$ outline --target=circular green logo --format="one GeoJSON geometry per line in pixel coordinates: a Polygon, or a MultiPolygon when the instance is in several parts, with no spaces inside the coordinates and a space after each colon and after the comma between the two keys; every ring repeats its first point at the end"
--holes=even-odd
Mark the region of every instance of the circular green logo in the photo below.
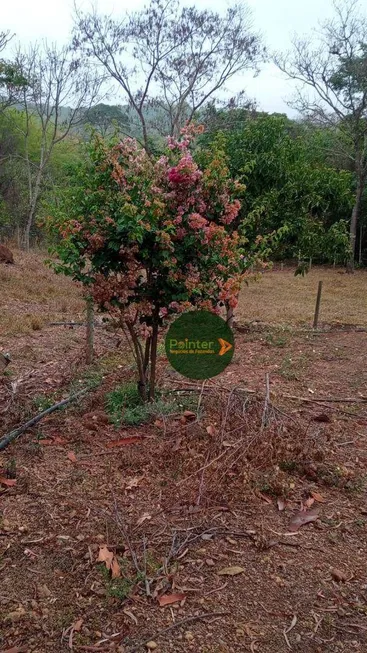
{"type": "Polygon", "coordinates": [[[173,368],[181,374],[191,379],[204,380],[215,376],[221,373],[231,361],[234,351],[234,337],[232,331],[226,322],[219,316],[206,311],[192,311],[183,314],[171,325],[166,336],[165,347],[168,359],[173,368]]]}

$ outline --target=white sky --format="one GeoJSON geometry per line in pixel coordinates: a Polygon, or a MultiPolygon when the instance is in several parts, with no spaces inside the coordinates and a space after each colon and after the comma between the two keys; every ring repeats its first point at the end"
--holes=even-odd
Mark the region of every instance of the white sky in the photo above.
{"type": "MultiPolygon", "coordinates": [[[[247,0],[253,11],[254,28],[263,34],[265,43],[270,50],[284,50],[289,47],[291,36],[295,33],[302,35],[311,32],[319,22],[332,15],[332,0],[247,0]]],[[[71,31],[73,0],[5,0],[2,4],[0,29],[8,29],[16,33],[16,37],[23,45],[31,41],[45,39],[62,44],[66,42],[71,31]]],[[[292,82],[288,82],[272,63],[263,66],[260,75],[254,78],[250,73],[245,73],[232,82],[231,91],[244,89],[248,97],[256,99],[259,109],[271,112],[275,111],[291,113],[285,102],[292,97],[293,89],[292,82]]],[[[104,13],[122,14],[126,10],[137,9],[145,4],[145,0],[137,0],[133,3],[128,0],[99,0],[97,6],[104,13]]],[[[197,7],[220,11],[226,7],[226,0],[186,0],[185,4],[193,4],[197,7]]],[[[77,4],[86,8],[90,6],[90,2],[79,0],[77,4]]],[[[124,103],[121,95],[116,101],[124,103]]]]}

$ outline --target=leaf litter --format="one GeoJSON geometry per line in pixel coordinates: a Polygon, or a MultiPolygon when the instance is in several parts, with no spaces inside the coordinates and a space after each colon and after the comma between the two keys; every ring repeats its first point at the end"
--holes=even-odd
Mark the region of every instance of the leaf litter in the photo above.
{"type": "MultiPolygon", "coordinates": [[[[65,513],[67,527],[77,527],[79,531],[76,531],[84,534],[89,545],[90,543],[93,547],[90,559],[94,561],[98,555],[98,544],[93,545],[95,534],[100,532],[100,525],[91,523],[88,519],[84,521],[83,517],[92,506],[91,520],[93,518],[93,500],[97,504],[98,510],[104,510],[110,501],[111,498],[108,492],[110,482],[116,488],[123,488],[126,484],[125,479],[127,478],[127,485],[130,485],[128,476],[133,478],[143,478],[141,474],[145,470],[145,480],[140,491],[135,493],[134,501],[128,501],[130,497],[122,491],[119,503],[121,505],[121,513],[126,521],[126,528],[132,532],[132,546],[142,546],[141,536],[137,533],[135,537],[134,528],[137,522],[147,511],[149,513],[154,511],[154,518],[157,523],[156,525],[158,534],[158,528],[162,528],[163,535],[158,537],[158,561],[164,558],[171,546],[170,533],[163,532],[164,527],[168,523],[168,528],[177,529],[177,537],[184,539],[185,537],[184,529],[194,527],[197,527],[202,517],[205,518],[205,528],[208,528],[216,524],[216,512],[211,512],[211,508],[219,503],[218,496],[214,494],[205,496],[205,504],[204,499],[200,507],[201,511],[196,518],[196,515],[190,515],[185,523],[185,502],[187,498],[187,494],[195,492],[194,482],[186,491],[186,496],[175,494],[176,487],[171,475],[168,485],[160,485],[160,481],[167,483],[168,474],[166,474],[166,470],[171,473],[169,455],[172,453],[171,442],[169,442],[169,447],[163,447],[163,439],[160,443],[162,446],[160,449],[157,447],[157,452],[160,453],[154,457],[155,451],[150,449],[145,455],[152,455],[150,468],[148,474],[146,461],[140,459],[139,457],[143,448],[137,446],[128,447],[124,449],[123,455],[130,455],[130,451],[134,450],[132,455],[135,456],[127,460],[125,465],[123,457],[116,449],[116,457],[114,463],[110,468],[105,464],[102,475],[98,469],[99,476],[95,476],[97,480],[98,493],[94,493],[88,487],[88,477],[87,477],[87,484],[82,486],[79,494],[79,486],[76,485],[70,488],[68,486],[69,496],[73,510],[65,513]],[[173,507],[176,510],[177,507],[177,518],[176,513],[165,512],[162,521],[155,508],[162,504],[165,511],[166,508],[171,509],[173,507]],[[72,514],[74,512],[73,502],[79,502],[80,495],[80,504],[78,503],[75,517],[72,514]],[[93,529],[84,528],[93,524],[93,529]],[[162,544],[159,544],[159,538],[162,537],[162,544]],[[208,510],[204,511],[203,506],[208,507],[208,510]],[[78,513],[81,507],[83,512],[78,513]],[[78,528],[79,519],[82,519],[78,528]],[[163,488],[162,498],[160,493],[163,488]],[[174,515],[171,522],[171,514],[174,515]],[[156,494],[154,492],[158,488],[156,494]]],[[[267,594],[267,589],[269,588],[268,579],[266,579],[262,569],[259,569],[259,566],[251,572],[247,565],[248,559],[246,546],[244,547],[244,558],[239,558],[240,561],[246,560],[245,568],[250,578],[252,573],[256,574],[256,582],[259,582],[259,589],[264,593],[265,611],[273,611],[277,609],[275,601],[288,600],[294,600],[294,606],[298,600],[304,599],[305,607],[307,611],[309,605],[313,606],[316,595],[316,581],[313,574],[313,557],[318,560],[318,556],[307,553],[307,547],[303,550],[301,549],[297,551],[297,564],[292,568],[290,565],[288,572],[290,581],[289,586],[282,590],[282,585],[275,586],[274,591],[267,594]]],[[[239,536],[234,533],[244,531],[255,524],[259,517],[258,514],[260,510],[261,518],[265,520],[269,518],[269,514],[280,522],[283,520],[283,515],[277,514],[276,507],[274,511],[274,493],[269,506],[262,502],[255,502],[255,509],[249,498],[246,510],[249,513],[243,520],[243,501],[241,492],[245,486],[241,475],[243,470],[241,465],[229,470],[229,475],[226,478],[229,479],[228,487],[232,481],[231,473],[238,476],[239,483],[237,485],[239,491],[239,497],[241,497],[241,502],[233,499],[233,512],[220,518],[226,522],[228,529],[227,537],[232,541],[228,543],[239,548],[239,536]]],[[[96,578],[88,579],[89,571],[86,572],[83,555],[86,555],[85,544],[81,543],[65,541],[60,543],[67,549],[72,546],[81,555],[76,560],[76,574],[69,574],[70,590],[84,591],[84,580],[86,580],[86,588],[92,592],[93,602],[97,607],[95,617],[94,618],[98,621],[97,629],[104,632],[104,627],[108,627],[114,613],[114,608],[111,613],[111,601],[105,610],[105,598],[99,598],[97,591],[95,594],[91,588],[96,578]],[[80,559],[80,566],[77,561],[80,559]],[[75,583],[76,579],[79,584],[75,583]]],[[[63,484],[56,485],[56,488],[47,488],[47,484],[52,474],[53,467],[49,465],[48,452],[45,453],[46,466],[44,462],[40,466],[37,459],[30,463],[26,456],[25,461],[22,459],[22,446],[20,445],[18,450],[20,451],[19,479],[21,476],[23,460],[32,469],[31,481],[33,491],[40,492],[44,498],[48,509],[50,507],[50,514],[55,514],[57,520],[61,522],[64,518],[63,511],[60,512],[56,498],[60,504],[65,498],[60,496],[58,488],[64,491],[63,484]],[[35,469],[35,475],[33,476],[33,469],[35,469]]],[[[186,585],[196,588],[197,594],[190,595],[190,601],[187,601],[182,616],[186,617],[191,611],[194,613],[201,608],[194,600],[202,596],[201,591],[197,589],[197,578],[204,578],[204,583],[208,584],[215,578],[216,574],[211,567],[209,569],[205,565],[194,572],[188,583],[185,577],[185,568],[179,570],[180,577],[183,575],[184,585],[180,582],[180,585],[186,591],[186,585]]],[[[138,589],[138,600],[135,602],[135,595],[132,597],[133,610],[139,619],[139,626],[141,621],[143,624],[146,613],[157,615],[158,620],[160,615],[160,622],[156,626],[164,628],[169,615],[163,610],[158,609],[157,601],[147,601],[145,605],[144,587],[138,589]]],[[[303,478],[294,476],[296,487],[292,487],[289,492],[289,483],[286,488],[286,495],[289,506],[296,505],[295,502],[299,505],[302,496],[307,497],[309,493],[316,503],[325,503],[326,499],[317,492],[309,492],[309,484],[303,480],[303,478]]],[[[351,525],[352,535],[348,531],[344,534],[343,549],[347,554],[349,551],[353,559],[353,566],[356,567],[359,574],[356,578],[362,578],[361,569],[358,569],[357,551],[364,550],[363,538],[360,537],[361,526],[355,527],[351,525]],[[358,531],[358,546],[356,544],[356,536],[353,534],[353,528],[358,531]],[[350,546],[347,541],[350,540],[350,546]]],[[[228,576],[228,588],[226,592],[218,593],[218,588],[209,584],[209,593],[216,592],[216,594],[213,594],[213,600],[218,600],[219,604],[222,600],[227,601],[228,593],[232,592],[239,604],[243,585],[241,575],[234,581],[228,576]]],[[[222,636],[225,641],[228,638],[228,647],[232,637],[235,637],[232,618],[221,620],[220,627],[214,625],[214,632],[217,637],[222,636]],[[220,632],[223,629],[223,633],[220,632]]],[[[275,624],[273,618],[265,619],[268,623],[264,623],[264,630],[268,635],[270,631],[275,634],[275,638],[278,634],[280,639],[274,640],[274,650],[284,650],[285,643],[282,634],[284,624],[279,624],[278,633],[274,633],[275,624]]],[[[337,569],[341,559],[338,556],[339,546],[337,552],[335,547],[328,547],[328,541],[326,537],[327,529],[317,531],[320,546],[324,546],[330,555],[330,564],[335,564],[337,569]]],[[[20,641],[28,641],[27,634],[23,632],[27,629],[22,624],[18,627],[22,629],[19,636],[6,632],[6,644],[10,648],[11,644],[20,646],[20,641]]],[[[195,471],[191,466],[191,462],[185,459],[187,438],[182,439],[183,445],[180,453],[177,455],[177,461],[179,460],[184,466],[185,475],[189,475],[195,471]]],[[[208,542],[205,542],[205,547],[209,547],[203,559],[213,557],[213,551],[210,547],[215,547],[215,550],[224,553],[222,545],[217,536],[208,538],[208,542]],[[215,543],[211,543],[210,540],[215,539],[215,543]]],[[[130,627],[132,630],[131,637],[139,637],[135,630],[134,620],[121,609],[116,613],[116,620],[119,618],[125,620],[123,627],[130,627]],[[127,618],[132,622],[126,626],[127,618]]],[[[54,459],[59,458],[59,466],[56,472],[61,481],[64,473],[64,467],[70,473],[70,465],[64,465],[67,450],[60,456],[59,452],[52,451],[54,459]]],[[[341,510],[341,505],[345,508],[345,505],[341,503],[341,498],[345,501],[345,496],[342,498],[338,488],[332,491],[332,509],[341,510]]],[[[121,543],[123,539],[121,532],[109,532],[108,542],[121,543]]],[[[58,603],[51,607],[52,614],[48,622],[52,624],[52,619],[63,615],[58,603]]],[[[22,521],[15,525],[12,522],[11,526],[15,532],[19,525],[23,526],[31,522],[27,522],[27,513],[23,522],[22,505],[21,502],[19,504],[19,514],[22,515],[22,521]]],[[[328,604],[325,599],[321,600],[329,611],[334,608],[333,596],[328,594],[325,589],[325,597],[328,598],[328,604]]],[[[166,579],[166,586],[160,590],[169,595],[169,589],[175,586],[174,579],[170,576],[166,579]]],[[[8,514],[11,514],[8,509],[12,507],[11,500],[15,500],[11,492],[3,495],[3,498],[8,505],[6,507],[8,514]]],[[[152,521],[144,520],[147,528],[148,547],[151,543],[152,528],[152,521]]],[[[194,456],[197,455],[202,456],[202,450],[194,444],[190,445],[194,456]]],[[[351,499],[351,504],[358,504],[359,509],[355,514],[360,517],[362,512],[358,503],[358,496],[356,495],[351,499]]],[[[100,583],[101,574],[98,571],[96,575],[97,583],[96,590],[103,589],[103,583],[100,583]]],[[[240,650],[244,642],[231,642],[232,647],[234,647],[234,650],[240,650]]],[[[72,441],[75,433],[75,420],[72,425],[68,440],[72,441]]],[[[47,641],[47,644],[56,652],[59,650],[57,643],[47,641]]],[[[349,585],[354,585],[356,590],[358,581],[343,586],[343,592],[349,592],[349,585]]],[[[253,651],[260,650],[262,645],[260,634],[259,641],[254,645],[253,651]]],[[[189,496],[190,506],[196,504],[197,496],[189,496]]],[[[83,615],[88,628],[92,627],[86,610],[86,615],[83,615]]],[[[39,538],[38,532],[31,532],[29,536],[30,539],[39,538]]],[[[47,573],[43,577],[50,585],[52,589],[52,576],[47,578],[47,573]]],[[[88,634],[83,633],[86,644],[92,644],[88,634]]],[[[208,472],[205,473],[204,490],[207,491],[208,472]]],[[[189,551],[189,556],[193,553],[193,547],[189,544],[185,549],[189,551]]],[[[41,552],[37,545],[34,548],[39,560],[41,552]]],[[[111,627],[119,631],[122,626],[121,622],[111,627]]],[[[112,553],[117,550],[108,544],[105,546],[112,553]]],[[[40,650],[46,650],[46,642],[39,644],[40,650]]],[[[94,447],[94,443],[90,441],[90,448],[98,452],[97,445],[94,447]]],[[[328,574],[329,587],[333,587],[330,572],[328,574]]],[[[205,439],[205,447],[211,440],[208,433],[205,439]]],[[[219,423],[217,416],[213,416],[212,423],[219,423]]],[[[302,629],[304,626],[303,615],[299,615],[300,622],[302,622],[302,629]]],[[[174,434],[175,438],[180,436],[180,432],[177,432],[177,426],[174,434]]],[[[42,640],[41,630],[39,635],[36,633],[37,640],[42,640]]],[[[315,477],[311,477],[312,484],[319,481],[315,477]]],[[[131,489],[140,485],[134,482],[131,484],[131,489]]],[[[205,540],[206,538],[200,537],[200,532],[198,530],[199,540],[205,540]]],[[[201,458],[198,458],[198,466],[202,465],[201,458]]],[[[224,564],[231,564],[231,559],[226,560],[224,564]]],[[[162,652],[167,650],[163,641],[162,652]]],[[[289,612],[289,621],[292,619],[292,611],[289,612]]],[[[98,458],[98,465],[102,459],[104,465],[105,459],[98,458]]],[[[107,442],[99,441],[107,448],[107,442]]],[[[324,490],[329,498],[330,490],[324,490]]],[[[205,434],[205,426],[200,428],[205,434]]],[[[70,620],[68,623],[75,622],[75,618],[70,620]]],[[[320,627],[321,636],[325,636],[320,627]]],[[[16,564],[16,559],[13,558],[13,564],[16,564]]],[[[236,618],[240,619],[241,616],[236,614],[236,618]]],[[[28,580],[31,575],[26,573],[28,580]]],[[[5,643],[0,639],[0,645],[5,643]]],[[[77,643],[74,643],[74,648],[77,648],[77,643]]],[[[177,647],[180,647],[180,642],[177,642],[177,647]]],[[[340,635],[341,640],[346,636],[340,635]]],[[[149,447],[149,442],[146,442],[146,446],[149,447]]],[[[335,462],[335,457],[332,459],[332,463],[335,462]]],[[[306,508],[312,507],[304,504],[306,508]]],[[[286,558],[287,549],[284,550],[286,558]]],[[[169,423],[166,424],[169,431],[169,423]]],[[[99,513],[99,521],[102,521],[99,513]]],[[[242,579],[245,579],[245,575],[242,575],[242,579]]],[[[169,568],[170,575],[172,567],[169,568]]],[[[49,641],[51,636],[47,635],[49,641]]],[[[226,434],[226,438],[231,437],[226,434]]],[[[251,548],[253,544],[249,542],[251,548]]],[[[31,561],[26,561],[28,565],[31,561]]],[[[32,565],[37,561],[32,561],[32,565]]],[[[351,521],[353,517],[351,512],[351,521]]],[[[11,551],[8,556],[11,557],[11,551]]],[[[188,568],[191,566],[188,562],[188,568]]],[[[233,449],[229,449],[230,453],[233,449]]],[[[108,457],[109,462],[111,457],[108,457]]],[[[304,511],[307,514],[308,510],[304,511]]],[[[147,552],[150,555],[151,551],[147,552]]],[[[189,535],[190,530],[187,531],[189,535]]],[[[196,429],[196,425],[193,428],[196,429]]]]}
{"type": "Polygon", "coordinates": [[[299,511],[294,514],[290,522],[289,529],[292,533],[298,531],[300,527],[316,521],[319,515],[318,509],[313,509],[309,511],[299,511]]]}
{"type": "Polygon", "coordinates": [[[186,599],[186,595],[182,593],[177,593],[173,594],[168,594],[162,595],[157,599],[160,606],[160,607],[164,607],[175,603],[180,602],[186,599]]]}
{"type": "Polygon", "coordinates": [[[232,567],[227,567],[222,569],[217,572],[218,575],[222,575],[233,576],[241,574],[245,572],[245,568],[238,566],[230,566],[232,567]]]}
{"type": "Polygon", "coordinates": [[[98,558],[97,562],[101,562],[105,563],[106,568],[111,572],[112,579],[121,578],[121,569],[119,564],[117,558],[114,553],[107,548],[108,547],[104,545],[100,546],[98,558]]]}

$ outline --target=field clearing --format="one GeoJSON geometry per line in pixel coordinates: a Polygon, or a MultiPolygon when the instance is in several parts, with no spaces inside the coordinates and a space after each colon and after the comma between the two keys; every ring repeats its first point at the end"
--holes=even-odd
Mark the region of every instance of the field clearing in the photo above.
{"type": "Polygon", "coordinates": [[[15,266],[0,266],[0,337],[7,336],[25,334],[40,330],[43,326],[52,321],[66,321],[72,318],[76,320],[82,315],[84,307],[80,288],[68,278],[63,275],[57,275],[44,263],[48,257],[47,252],[37,251],[28,254],[14,249],[15,266]]]}
{"type": "Polygon", "coordinates": [[[246,328],[235,330],[236,349],[232,364],[219,377],[193,387],[169,368],[161,342],[159,349],[158,386],[166,392],[193,400],[191,417],[185,417],[183,403],[173,415],[157,414],[144,424],[114,426],[108,416],[106,394],[136,377],[126,342],[102,327],[95,330],[95,364],[85,366],[85,327],[51,326],[49,321],[84,321],[84,305],[79,288],[66,278],[57,276],[43,265],[44,253],[27,255],[15,253],[17,266],[0,269],[0,350],[11,352],[12,361],[0,383],[0,436],[86,382],[93,382],[86,397],[71,407],[49,416],[0,453],[0,649],[35,653],[75,651],[185,653],[363,653],[367,650],[367,510],[367,335],[364,330],[337,328],[341,324],[366,326],[366,272],[343,276],[335,270],[316,268],[306,278],[294,278],[294,270],[265,272],[260,281],[243,290],[236,320],[246,328]],[[332,327],[318,332],[294,328],[312,322],[318,279],[325,280],[320,323],[332,327]],[[115,580],[99,558],[106,545],[122,573],[115,580]],[[294,519],[311,513],[311,522],[290,532],[294,519]],[[174,595],[180,599],[162,608],[157,600],[174,595]],[[265,375],[270,381],[269,405],[265,400],[265,375]]]}
{"type": "MultiPolygon", "coordinates": [[[[367,270],[358,270],[352,275],[345,274],[343,269],[320,267],[315,267],[304,277],[294,275],[295,268],[276,269],[267,271],[243,288],[235,318],[241,323],[258,321],[266,324],[282,326],[297,326],[311,325],[313,320],[318,283],[323,280],[323,288],[319,324],[367,326],[367,270]]],[[[0,267],[0,339],[6,336],[27,334],[41,329],[52,321],[82,320],[85,308],[80,287],[63,275],[57,275],[43,263],[48,257],[47,252],[33,252],[29,254],[14,250],[16,266],[0,267]]]]}
{"type": "Polygon", "coordinates": [[[329,324],[345,324],[367,326],[367,270],[357,270],[353,275],[345,274],[342,268],[313,267],[309,273],[304,276],[294,276],[295,268],[286,268],[282,271],[278,269],[264,272],[257,282],[250,282],[248,287],[244,287],[236,314],[240,321],[259,321],[275,325],[312,325],[318,285],[318,281],[323,281],[323,287],[319,322],[329,324]]]}

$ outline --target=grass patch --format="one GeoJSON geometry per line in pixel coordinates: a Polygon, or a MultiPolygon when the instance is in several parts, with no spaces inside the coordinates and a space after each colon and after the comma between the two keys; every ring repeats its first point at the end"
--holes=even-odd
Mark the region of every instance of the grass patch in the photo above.
{"type": "Polygon", "coordinates": [[[170,393],[166,395],[158,395],[157,399],[153,402],[148,402],[144,403],[139,395],[136,383],[125,383],[106,394],[105,399],[106,412],[109,416],[111,423],[118,427],[122,424],[133,426],[144,424],[159,416],[165,416],[181,412],[186,409],[192,409],[196,404],[195,397],[183,397],[176,394],[170,393]]]}
{"type": "Polygon", "coordinates": [[[302,355],[298,357],[292,357],[287,355],[284,358],[279,369],[279,374],[284,378],[288,380],[295,380],[300,381],[307,368],[307,366],[309,361],[306,356],[302,355]]]}
{"type": "Polygon", "coordinates": [[[98,388],[102,384],[103,378],[103,374],[99,364],[95,364],[88,368],[77,378],[72,381],[69,388],[69,393],[74,394],[78,392],[83,389],[92,390],[98,388]]]}
{"type": "Polygon", "coordinates": [[[107,593],[110,597],[116,598],[122,601],[127,599],[135,587],[139,582],[144,581],[145,577],[143,573],[137,573],[134,575],[129,576],[128,573],[126,561],[120,558],[118,561],[123,575],[119,578],[113,579],[110,577],[110,573],[104,565],[99,565],[99,568],[105,581],[107,593]]]}
{"type": "Polygon", "coordinates": [[[27,334],[41,330],[48,322],[63,320],[67,314],[74,319],[82,317],[85,306],[80,287],[69,278],[62,275],[57,275],[50,269],[45,266],[46,253],[38,251],[28,253],[12,248],[14,253],[15,265],[7,268],[0,266],[0,285],[3,291],[0,297],[0,335],[5,336],[27,334]]]}
{"type": "Polygon", "coordinates": [[[44,394],[35,396],[33,400],[33,403],[39,412],[42,412],[46,410],[56,403],[58,401],[57,394],[53,393],[49,395],[44,394]]]}
{"type": "Polygon", "coordinates": [[[344,268],[331,268],[324,266],[314,266],[310,272],[304,277],[294,275],[295,267],[282,270],[265,271],[259,281],[243,288],[240,295],[239,305],[235,313],[236,321],[240,322],[264,321],[268,324],[277,325],[312,325],[319,279],[323,281],[323,288],[320,312],[320,323],[353,324],[367,326],[367,313],[365,309],[365,292],[367,277],[367,270],[356,270],[353,275],[344,274],[344,268]]]}
{"type": "Polygon", "coordinates": [[[286,347],[289,343],[289,338],[288,336],[278,332],[270,332],[266,334],[265,339],[266,344],[271,347],[275,347],[282,348],[286,347]]]}

